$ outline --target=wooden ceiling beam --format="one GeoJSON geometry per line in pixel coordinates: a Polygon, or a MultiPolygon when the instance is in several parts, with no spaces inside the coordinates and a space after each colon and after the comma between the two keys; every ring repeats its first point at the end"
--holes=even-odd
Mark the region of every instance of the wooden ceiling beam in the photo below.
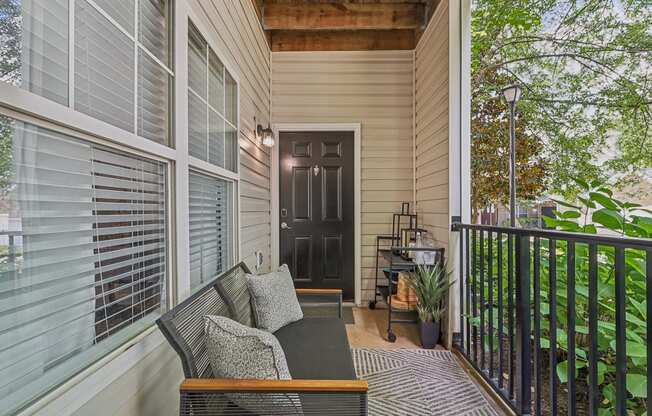
{"type": "Polygon", "coordinates": [[[348,30],[378,29],[382,30],[399,29],[413,29],[422,28],[425,23],[426,5],[422,3],[347,3],[324,3],[286,4],[266,3],[263,8],[263,27],[267,30],[348,30]]]}
{"type": "Polygon", "coordinates": [[[271,51],[350,51],[373,50],[412,50],[415,46],[415,31],[411,29],[402,29],[400,30],[360,30],[356,31],[326,30],[315,31],[311,30],[271,30],[271,51]]]}

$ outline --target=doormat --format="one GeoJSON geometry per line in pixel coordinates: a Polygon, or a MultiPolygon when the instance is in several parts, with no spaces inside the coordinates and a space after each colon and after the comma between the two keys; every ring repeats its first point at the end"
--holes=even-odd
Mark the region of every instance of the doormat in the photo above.
{"type": "MultiPolygon", "coordinates": [[[[309,317],[331,317],[336,316],[337,312],[333,307],[322,306],[311,307],[304,308],[304,316],[309,317]]],[[[345,324],[355,324],[354,316],[352,307],[342,307],[342,318],[345,324]]]]}
{"type": "Polygon", "coordinates": [[[499,414],[480,391],[480,387],[476,385],[464,370],[451,352],[438,350],[408,349],[385,350],[381,349],[351,349],[357,376],[369,382],[368,399],[369,416],[430,415],[498,416],[499,414]]]}

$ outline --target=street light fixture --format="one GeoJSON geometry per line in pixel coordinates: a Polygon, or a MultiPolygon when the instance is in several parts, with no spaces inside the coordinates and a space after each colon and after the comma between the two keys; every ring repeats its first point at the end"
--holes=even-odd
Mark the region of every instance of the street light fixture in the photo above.
{"type": "Polygon", "coordinates": [[[502,90],[503,95],[510,108],[510,176],[510,227],[516,227],[516,159],[515,136],[515,107],[520,98],[521,98],[522,90],[520,86],[516,84],[507,87],[502,90]]]}

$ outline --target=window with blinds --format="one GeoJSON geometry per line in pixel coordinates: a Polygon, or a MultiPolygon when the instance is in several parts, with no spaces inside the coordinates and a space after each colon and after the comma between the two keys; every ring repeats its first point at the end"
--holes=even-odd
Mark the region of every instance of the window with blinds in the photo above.
{"type": "Polygon", "coordinates": [[[213,279],[218,274],[226,270],[233,265],[233,243],[234,239],[233,230],[233,190],[230,182],[191,171],[189,175],[189,208],[190,216],[189,220],[190,242],[190,279],[191,289],[197,289],[213,279]]]}
{"type": "Polygon", "coordinates": [[[172,77],[170,30],[171,25],[169,0],[134,0],[126,1],[104,0],[7,0],[0,2],[0,59],[3,64],[0,68],[0,79],[77,110],[98,119],[162,144],[170,145],[170,96],[172,77]],[[69,50],[69,29],[72,25],[74,49],[69,50]],[[74,21],[69,21],[69,7],[74,7],[74,21]],[[74,55],[74,65],[69,68],[69,53],[74,55]],[[69,97],[69,82],[73,84],[74,93],[69,97]]]}
{"type": "Polygon", "coordinates": [[[169,117],[171,76],[169,31],[169,0],[142,0],[117,2],[106,0],[90,2],[86,0],[75,0],[75,109],[159,143],[169,144],[170,121],[169,117]]]}
{"type": "Polygon", "coordinates": [[[0,80],[7,82],[64,105],[69,105],[68,86],[68,74],[69,70],[68,59],[68,30],[69,0],[33,0],[29,1],[5,0],[0,2],[0,74],[0,80]]]}
{"type": "Polygon", "coordinates": [[[194,25],[190,24],[188,39],[188,71],[189,101],[188,106],[189,128],[189,155],[233,172],[237,172],[237,161],[238,85],[234,79],[194,25]]]}
{"type": "Polygon", "coordinates": [[[166,167],[163,163],[131,155],[36,126],[0,116],[0,414],[11,414],[89,365],[153,323],[166,307],[167,244],[166,235],[166,167]]]}

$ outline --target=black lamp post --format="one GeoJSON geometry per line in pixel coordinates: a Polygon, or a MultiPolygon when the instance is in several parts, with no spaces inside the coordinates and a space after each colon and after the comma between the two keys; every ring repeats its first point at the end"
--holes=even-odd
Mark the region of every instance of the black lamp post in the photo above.
{"type": "Polygon", "coordinates": [[[507,87],[502,90],[503,95],[510,108],[510,189],[510,227],[516,227],[516,158],[515,135],[515,106],[520,98],[522,91],[521,87],[515,84],[507,87]]]}

